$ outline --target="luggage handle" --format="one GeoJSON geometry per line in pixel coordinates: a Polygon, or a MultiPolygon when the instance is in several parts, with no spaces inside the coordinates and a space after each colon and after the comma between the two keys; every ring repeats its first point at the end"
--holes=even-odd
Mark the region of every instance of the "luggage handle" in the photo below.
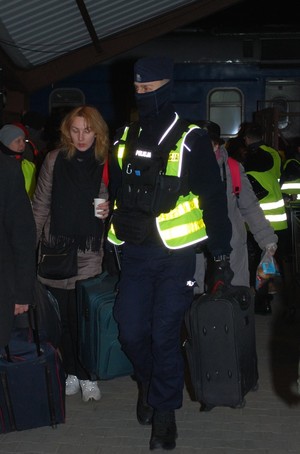
{"type": "Polygon", "coordinates": [[[33,323],[34,324],[30,323],[30,318],[29,321],[33,334],[34,341],[36,345],[37,355],[40,356],[42,355],[39,332],[38,328],[38,326],[37,305],[35,304],[33,305],[29,305],[28,315],[29,319],[31,313],[33,318],[33,323]]]}
{"type": "MultiPolygon", "coordinates": [[[[29,305],[28,312],[27,311],[28,316],[29,326],[32,330],[33,334],[33,339],[36,346],[37,356],[41,356],[42,352],[40,343],[40,339],[38,329],[37,305],[29,305]],[[32,322],[33,319],[33,324],[32,322]]],[[[6,344],[4,348],[6,353],[7,361],[9,362],[13,362],[12,359],[9,348],[9,344],[6,344]]]]}
{"type": "Polygon", "coordinates": [[[12,361],[9,348],[8,343],[5,347],[5,349],[7,360],[8,362],[12,362],[12,361]]]}

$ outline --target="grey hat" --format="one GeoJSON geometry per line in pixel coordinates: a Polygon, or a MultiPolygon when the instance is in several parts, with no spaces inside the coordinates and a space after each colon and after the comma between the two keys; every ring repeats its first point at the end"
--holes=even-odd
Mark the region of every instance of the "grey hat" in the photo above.
{"type": "Polygon", "coordinates": [[[12,141],[19,137],[25,138],[25,134],[23,130],[17,126],[9,124],[3,126],[0,130],[0,141],[8,148],[12,141]]]}

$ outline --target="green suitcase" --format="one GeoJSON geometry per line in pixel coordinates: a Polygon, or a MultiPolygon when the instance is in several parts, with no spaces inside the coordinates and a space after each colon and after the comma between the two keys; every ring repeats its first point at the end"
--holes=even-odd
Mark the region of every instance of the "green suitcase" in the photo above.
{"type": "Polygon", "coordinates": [[[118,337],[119,333],[117,324],[113,316],[113,308],[117,290],[118,276],[112,276],[105,271],[97,276],[76,282],[79,328],[79,355],[80,359],[93,378],[96,376],[99,380],[111,379],[117,377],[129,375],[133,375],[133,366],[122,349],[118,337]]]}

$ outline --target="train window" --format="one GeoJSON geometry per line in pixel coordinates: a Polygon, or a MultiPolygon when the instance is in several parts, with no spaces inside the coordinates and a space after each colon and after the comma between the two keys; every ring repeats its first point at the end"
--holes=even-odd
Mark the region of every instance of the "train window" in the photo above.
{"type": "Polygon", "coordinates": [[[65,108],[66,111],[70,109],[80,105],[85,104],[85,96],[83,92],[79,89],[75,88],[56,88],[50,93],[49,98],[49,112],[51,113],[56,109],[60,109],[65,108]]]}
{"type": "Polygon", "coordinates": [[[243,121],[243,96],[241,91],[236,88],[218,88],[210,91],[208,95],[208,119],[220,125],[222,133],[222,138],[231,137],[237,134],[240,125],[243,121]]]}

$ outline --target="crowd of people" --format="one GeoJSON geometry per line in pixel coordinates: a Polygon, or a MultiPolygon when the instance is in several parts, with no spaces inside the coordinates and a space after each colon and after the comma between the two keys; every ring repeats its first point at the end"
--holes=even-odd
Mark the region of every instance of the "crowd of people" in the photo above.
{"type": "Polygon", "coordinates": [[[299,140],[294,142],[284,163],[277,150],[264,143],[261,127],[254,123],[242,123],[238,136],[223,142],[219,126],[207,120],[189,122],[180,118],[171,102],[172,95],[173,61],[166,57],[145,57],[134,64],[134,86],[138,119],[120,128],[111,143],[107,124],[96,107],[85,105],[76,107],[65,115],[60,126],[60,138],[54,149],[48,150],[41,133],[44,126],[33,112],[23,116],[21,123],[7,124],[0,129],[1,193],[1,239],[0,348],[8,342],[15,315],[27,310],[33,294],[34,283],[37,278],[48,288],[58,301],[63,328],[60,349],[66,374],[66,395],[81,392],[83,401],[100,400],[101,394],[98,382],[80,362],[78,352],[78,315],[76,303],[76,282],[99,274],[103,271],[104,243],[108,241],[122,248],[120,277],[114,311],[119,330],[119,339],[124,351],[133,364],[137,390],[136,416],[140,425],[152,425],[149,449],[175,449],[177,434],[175,411],[183,405],[184,365],[181,348],[181,331],[185,314],[196,295],[213,290],[217,282],[221,289],[230,286],[252,287],[255,291],[255,311],[260,314],[271,314],[271,296],[268,280],[263,288],[256,289],[255,282],[257,268],[262,254],[267,251],[275,257],[284,278],[289,228],[286,212],[286,201],[297,197],[300,192],[299,140]],[[37,252],[45,245],[50,248],[67,250],[73,258],[72,273],[44,276],[37,274],[37,252]],[[228,161],[232,158],[238,162],[239,190],[233,192],[234,177],[228,161]],[[101,217],[95,216],[93,203],[97,196],[106,200],[95,208],[101,212],[101,217]]]}

